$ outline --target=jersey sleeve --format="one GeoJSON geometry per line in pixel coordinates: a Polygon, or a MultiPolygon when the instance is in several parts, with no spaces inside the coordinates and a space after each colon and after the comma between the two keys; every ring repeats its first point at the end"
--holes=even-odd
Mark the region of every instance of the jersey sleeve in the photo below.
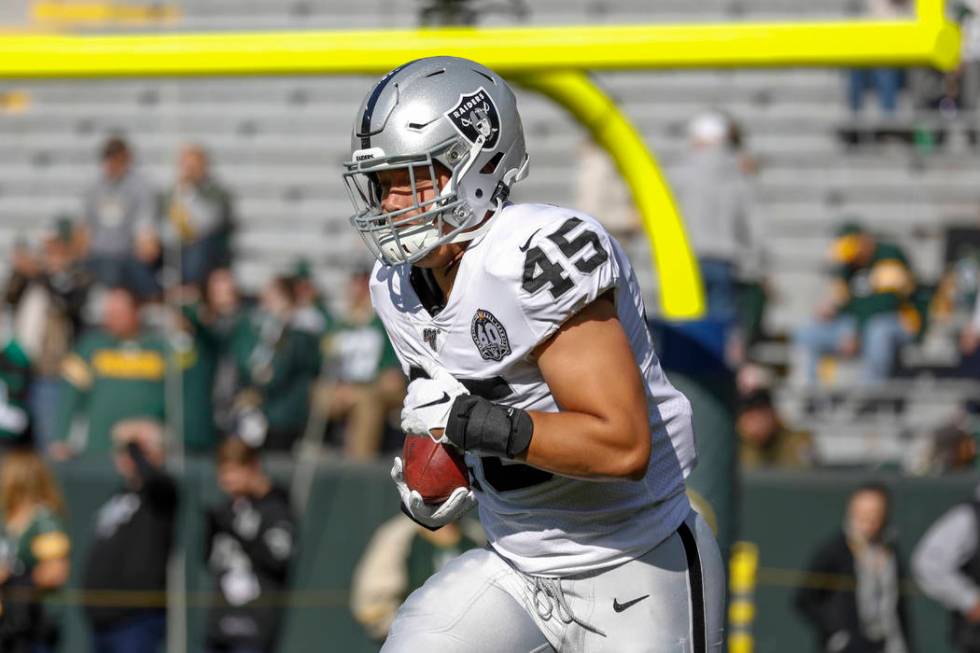
{"type": "Polygon", "coordinates": [[[391,311],[386,309],[391,300],[387,297],[391,287],[394,270],[386,268],[377,262],[372,271],[370,288],[371,300],[377,314],[377,321],[384,345],[378,369],[380,371],[399,368],[407,378],[410,374],[411,364],[404,351],[404,343],[398,338],[398,327],[391,315],[391,311]]]}
{"type": "Polygon", "coordinates": [[[520,251],[518,275],[518,299],[528,327],[538,344],[548,338],[565,322],[617,284],[620,272],[609,235],[600,225],[591,220],[569,214],[563,219],[554,221],[532,234],[520,251]]]}

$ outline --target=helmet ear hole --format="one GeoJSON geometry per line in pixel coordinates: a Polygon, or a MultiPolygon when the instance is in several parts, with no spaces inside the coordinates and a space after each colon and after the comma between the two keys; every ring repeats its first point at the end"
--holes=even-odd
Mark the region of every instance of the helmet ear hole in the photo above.
{"type": "Polygon", "coordinates": [[[475,190],[475,194],[477,198],[482,198],[484,194],[482,189],[478,188],[475,190]]]}
{"type": "Polygon", "coordinates": [[[488,160],[480,170],[480,174],[493,174],[505,154],[498,151],[495,155],[488,160]]]}

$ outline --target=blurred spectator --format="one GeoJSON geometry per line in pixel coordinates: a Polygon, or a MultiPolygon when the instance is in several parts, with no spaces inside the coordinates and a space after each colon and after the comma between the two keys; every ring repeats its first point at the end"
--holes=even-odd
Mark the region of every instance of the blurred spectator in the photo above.
{"type": "Polygon", "coordinates": [[[81,251],[97,281],[106,286],[113,286],[123,283],[129,284],[143,297],[156,295],[159,291],[153,268],[159,258],[158,238],[155,227],[156,201],[153,189],[133,168],[132,153],[126,141],[117,136],[107,140],[102,149],[102,173],[99,179],[85,194],[79,236],[81,251]]]}
{"type": "Polygon", "coordinates": [[[343,449],[346,456],[358,460],[366,460],[377,456],[380,450],[386,417],[389,410],[399,407],[404,396],[405,382],[401,369],[383,326],[372,307],[369,288],[370,273],[367,269],[354,272],[348,282],[347,313],[338,320],[334,331],[328,336],[327,355],[334,363],[336,374],[328,383],[319,384],[316,394],[317,409],[332,421],[344,423],[343,449]]]}
{"type": "Polygon", "coordinates": [[[970,432],[958,427],[952,426],[938,430],[934,437],[934,455],[938,473],[944,474],[952,472],[971,472],[976,470],[977,449],[975,436],[970,432]]]}
{"type": "Polygon", "coordinates": [[[911,460],[910,466],[913,473],[940,475],[971,472],[977,469],[977,447],[976,438],[979,425],[977,412],[978,406],[973,402],[967,402],[966,406],[948,422],[941,426],[932,433],[930,442],[920,456],[911,460]]]}
{"type": "Polygon", "coordinates": [[[574,206],[599,220],[624,248],[635,265],[635,271],[641,284],[645,301],[652,304],[657,302],[657,276],[652,266],[649,241],[645,236],[642,221],[630,188],[609,153],[590,136],[586,136],[580,143],[577,150],[574,206]]]}
{"type": "Polygon", "coordinates": [[[980,352],[977,347],[980,342],[980,274],[980,227],[951,225],[945,228],[943,234],[944,268],[930,300],[928,308],[928,323],[930,334],[941,333],[945,334],[954,329],[959,329],[959,356],[954,369],[950,370],[951,375],[961,378],[980,378],[980,352]]]}
{"type": "Polygon", "coordinates": [[[969,357],[974,355],[977,351],[980,344],[980,293],[977,293],[974,303],[972,313],[970,319],[963,329],[960,335],[960,350],[963,355],[969,357]]]}
{"type": "Polygon", "coordinates": [[[21,346],[7,328],[0,332],[0,449],[33,443],[32,424],[28,408],[28,398],[33,376],[29,359],[21,346]]]}
{"type": "Polygon", "coordinates": [[[963,44],[961,69],[962,81],[961,86],[965,106],[975,110],[980,99],[980,0],[960,0],[954,4],[958,9],[962,32],[963,44]]]}
{"type": "Polygon", "coordinates": [[[3,608],[0,618],[0,651],[7,653],[52,653],[59,639],[58,623],[41,602],[44,597],[64,586],[68,579],[70,542],[62,522],[64,507],[62,497],[51,472],[37,453],[26,448],[5,452],[0,463],[0,506],[3,512],[3,526],[0,532],[0,604],[3,608]]]}
{"type": "Polygon", "coordinates": [[[977,108],[978,95],[980,95],[980,0],[955,0],[951,4],[955,19],[960,23],[962,40],[960,66],[954,73],[957,81],[958,99],[958,109],[975,112],[977,108]]]}
{"type": "Polygon", "coordinates": [[[201,145],[189,144],[182,147],[179,155],[177,181],[171,190],[165,194],[162,206],[163,223],[161,230],[166,266],[180,269],[179,284],[203,284],[213,268],[230,266],[231,258],[230,240],[234,229],[234,219],[231,194],[211,176],[209,156],[201,145]]]}
{"type": "Polygon", "coordinates": [[[149,311],[157,320],[157,332],[166,334],[173,364],[180,372],[182,436],[186,454],[210,454],[220,437],[233,431],[232,408],[238,388],[238,376],[235,363],[230,353],[235,342],[247,347],[249,315],[241,304],[233,274],[226,268],[216,268],[210,272],[201,292],[188,286],[182,286],[169,294],[166,310],[149,311]]]}
{"type": "MultiPolygon", "coordinates": [[[[872,87],[877,95],[882,114],[887,117],[893,117],[897,111],[900,88],[902,84],[903,73],[901,69],[893,68],[861,68],[852,70],[848,74],[848,104],[853,114],[857,116],[863,107],[865,92],[872,87]]],[[[911,16],[914,8],[909,0],[867,0],[866,7],[868,17],[875,20],[899,19],[911,16]]]]}
{"type": "Polygon", "coordinates": [[[183,443],[187,454],[202,454],[212,451],[218,436],[214,412],[214,386],[223,345],[222,336],[206,323],[206,310],[202,302],[181,303],[167,321],[169,346],[174,355],[174,363],[180,370],[181,410],[183,443]]]}
{"type": "Polygon", "coordinates": [[[10,259],[10,274],[5,284],[4,291],[4,303],[16,306],[28,282],[38,274],[39,269],[38,258],[27,241],[21,238],[13,244],[10,259]]]}
{"type": "Polygon", "coordinates": [[[296,264],[290,278],[296,303],[293,325],[299,330],[308,332],[319,338],[323,337],[334,325],[334,320],[327,306],[325,298],[316,286],[312,277],[311,265],[307,259],[300,259],[296,264]]]}
{"type": "Polygon", "coordinates": [[[213,409],[213,421],[219,434],[228,434],[235,431],[235,399],[239,388],[238,369],[234,355],[235,351],[247,349],[251,340],[251,318],[250,313],[242,298],[233,273],[227,268],[217,268],[210,273],[204,288],[204,296],[195,313],[194,328],[205,328],[218,345],[216,365],[212,384],[211,397],[213,409]]]}
{"type": "Polygon", "coordinates": [[[904,653],[910,650],[909,621],[901,588],[904,577],[903,567],[888,528],[890,502],[887,490],[882,485],[870,484],[858,488],[849,498],[843,532],[828,540],[818,551],[810,563],[807,582],[796,594],[796,607],[816,631],[820,650],[844,653],[904,653]]]}
{"type": "Polygon", "coordinates": [[[738,368],[735,380],[736,384],[736,391],[738,396],[745,396],[758,390],[773,388],[777,377],[774,369],[757,363],[748,363],[738,368]]]}
{"type": "Polygon", "coordinates": [[[278,277],[266,284],[261,293],[259,309],[252,316],[246,330],[240,331],[231,344],[237,368],[239,390],[235,400],[236,431],[248,444],[268,450],[288,451],[302,433],[308,419],[311,387],[319,369],[319,348],[315,337],[292,327],[295,303],[291,285],[286,278],[278,277]]]}
{"type": "Polygon", "coordinates": [[[741,125],[734,119],[730,116],[726,116],[729,126],[727,138],[727,142],[730,149],[736,156],[739,163],[739,168],[744,174],[749,176],[758,174],[760,167],[760,163],[756,156],[751,153],[747,148],[745,131],[741,125]]]}
{"type": "Polygon", "coordinates": [[[911,301],[916,285],[905,254],[897,245],[879,240],[856,223],[847,223],[839,230],[833,248],[833,260],[839,264],[831,300],[818,309],[818,320],[800,329],[795,336],[796,351],[803,359],[798,367],[804,372],[807,382],[817,382],[819,357],[828,354],[837,354],[848,357],[861,352],[863,380],[867,382],[883,381],[891,375],[899,348],[914,339],[922,326],[921,315],[911,301]]]}
{"type": "MultiPolygon", "coordinates": [[[[909,86],[920,108],[937,111],[944,118],[953,119],[963,113],[970,114],[976,112],[978,87],[980,83],[980,24],[977,19],[980,2],[976,0],[953,0],[947,4],[949,14],[961,27],[960,59],[957,69],[945,72],[929,68],[912,70],[909,86]]],[[[927,153],[936,145],[942,145],[946,138],[945,128],[940,127],[932,130],[920,129],[916,139],[921,151],[927,153]]],[[[977,145],[977,130],[973,120],[968,120],[964,126],[972,144],[977,145]]]]}
{"type": "Polygon", "coordinates": [[[953,647],[963,653],[980,653],[980,552],[978,548],[978,532],[980,528],[980,485],[975,496],[971,501],[954,506],[933,523],[917,545],[912,558],[912,568],[918,585],[926,595],[940,603],[951,613],[951,636],[953,647]]]}
{"type": "Polygon", "coordinates": [[[114,447],[113,459],[124,484],[100,508],[94,520],[94,535],[83,574],[82,584],[83,590],[119,597],[118,603],[112,605],[102,602],[88,604],[85,612],[92,630],[92,653],[157,653],[165,635],[166,625],[165,615],[166,569],[173,541],[178,495],[177,483],[164,469],[165,454],[161,424],[146,420],[128,420],[116,424],[112,432],[114,447]],[[126,592],[142,600],[125,600],[126,592]]]}
{"type": "MultiPolygon", "coordinates": [[[[738,261],[738,276],[736,298],[738,323],[741,330],[742,346],[748,347],[759,341],[764,336],[764,321],[770,293],[766,277],[767,266],[764,238],[763,242],[750,244],[755,250],[746,253],[754,259],[738,261]]],[[[725,116],[729,127],[727,141],[728,146],[747,182],[759,172],[760,162],[747,147],[745,131],[737,121],[730,116],[725,116]]],[[[757,215],[750,218],[756,224],[752,234],[740,234],[743,239],[754,236],[760,238],[757,215]]]]}
{"type": "Polygon", "coordinates": [[[258,451],[237,438],[231,437],[223,442],[217,453],[217,483],[229,499],[209,512],[206,558],[219,592],[208,617],[207,646],[214,653],[271,653],[275,651],[285,606],[279,599],[288,588],[289,567],[295,556],[295,521],[292,515],[287,493],[272,482],[262,469],[258,451]]]}
{"type": "Polygon", "coordinates": [[[90,276],[75,254],[73,224],[69,218],[58,218],[52,229],[45,233],[40,258],[29,265],[16,264],[6,289],[6,298],[13,308],[13,325],[17,342],[22,346],[31,362],[34,376],[29,395],[31,417],[34,437],[42,449],[55,439],[55,415],[57,411],[61,363],[73,345],[82,324],[82,311],[88,296],[90,276]]]}
{"type": "Polygon", "coordinates": [[[579,148],[575,206],[581,210],[596,217],[620,242],[626,244],[641,233],[640,219],[630,191],[609,155],[603,148],[590,138],[582,143],[579,148]]]}
{"type": "Polygon", "coordinates": [[[462,25],[471,26],[476,24],[478,20],[493,14],[504,14],[520,21],[526,20],[530,14],[530,7],[527,0],[505,0],[504,2],[488,3],[471,0],[424,0],[418,14],[420,25],[424,27],[429,26],[455,26],[462,25]]]}
{"type": "Polygon", "coordinates": [[[383,641],[399,607],[412,591],[420,587],[427,579],[453,559],[468,550],[483,546],[485,539],[479,525],[467,519],[451,523],[435,531],[423,528],[400,513],[377,528],[355,569],[351,584],[351,609],[354,616],[373,640],[383,641]]]}
{"type": "Polygon", "coordinates": [[[671,180],[674,194],[699,264],[706,294],[708,317],[721,320],[733,320],[736,316],[736,283],[740,276],[760,276],[759,266],[763,259],[762,243],[754,215],[749,184],[735,152],[731,149],[730,121],[719,112],[711,111],[696,116],[688,125],[688,147],[671,180]]]}
{"type": "Polygon", "coordinates": [[[86,334],[72,353],[65,358],[62,367],[62,380],[57,419],[57,441],[51,445],[51,454],[60,459],[83,452],[105,453],[111,450],[111,432],[117,423],[127,418],[143,417],[164,421],[165,378],[167,366],[167,346],[162,340],[146,331],[141,325],[139,300],[131,290],[119,286],[107,292],[104,299],[102,327],[86,334]],[[73,429],[73,423],[77,415],[83,415],[88,429],[81,430],[73,429]]]}
{"type": "Polygon", "coordinates": [[[814,455],[812,438],[808,433],[790,430],[785,426],[777,413],[769,389],[757,389],[742,397],[739,402],[736,428],[739,438],[739,459],[742,469],[752,469],[768,467],[795,469],[810,467],[813,463],[814,455]]]}
{"type": "Polygon", "coordinates": [[[209,325],[227,338],[234,331],[236,327],[248,321],[247,308],[244,303],[236,280],[232,271],[226,267],[213,269],[208,277],[204,288],[203,305],[209,325]]]}

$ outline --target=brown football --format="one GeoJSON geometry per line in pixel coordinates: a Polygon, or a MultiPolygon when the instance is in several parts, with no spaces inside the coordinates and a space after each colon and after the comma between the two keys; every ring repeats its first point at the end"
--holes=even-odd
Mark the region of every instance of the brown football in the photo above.
{"type": "Polygon", "coordinates": [[[406,435],[403,447],[403,466],[404,479],[409,488],[418,491],[426,503],[434,504],[444,502],[457,487],[469,487],[468,471],[462,454],[453,447],[434,442],[429,436],[406,435]]]}

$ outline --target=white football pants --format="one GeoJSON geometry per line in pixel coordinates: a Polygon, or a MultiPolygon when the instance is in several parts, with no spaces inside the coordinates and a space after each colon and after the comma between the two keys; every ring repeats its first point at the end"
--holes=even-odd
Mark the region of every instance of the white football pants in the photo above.
{"type": "Polygon", "coordinates": [[[523,575],[490,549],[471,550],[444,567],[406,600],[395,620],[381,653],[523,653],[557,651],[564,653],[714,653],[722,651],[726,587],[722,559],[710,528],[694,511],[676,533],[642,556],[613,568],[559,579],[523,575]]]}

